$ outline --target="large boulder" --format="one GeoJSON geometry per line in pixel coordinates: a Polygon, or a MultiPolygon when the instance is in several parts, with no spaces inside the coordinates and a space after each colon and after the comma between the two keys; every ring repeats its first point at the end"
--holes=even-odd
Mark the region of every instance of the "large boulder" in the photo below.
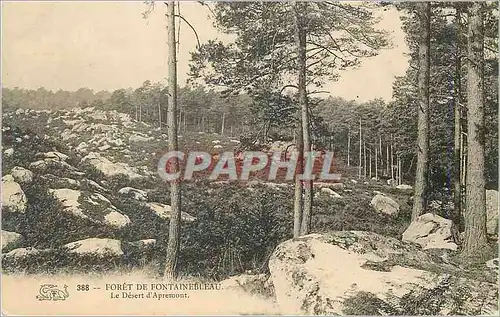
{"type": "Polygon", "coordinates": [[[269,268],[281,314],[300,315],[465,315],[494,314],[498,309],[498,286],[494,283],[455,276],[462,271],[449,265],[435,261],[432,257],[414,245],[369,232],[343,231],[323,235],[313,234],[281,243],[272,254],[269,263],[269,268]]]}
{"type": "Polygon", "coordinates": [[[12,168],[11,173],[15,181],[21,184],[28,184],[32,182],[33,181],[34,173],[29,170],[22,167],[16,166],[12,168]]]}
{"type": "Polygon", "coordinates": [[[65,154],[56,151],[52,151],[50,152],[42,153],[38,153],[34,156],[37,158],[47,159],[51,159],[59,161],[66,161],[68,158],[69,157],[65,154]]]}
{"type": "MultiPolygon", "coordinates": [[[[146,208],[147,207],[154,213],[161,218],[165,219],[169,219],[171,215],[171,206],[155,202],[150,202],[145,204],[146,208]]],[[[185,212],[181,212],[181,220],[184,221],[188,222],[192,222],[196,220],[196,218],[185,212]]]]}
{"type": "Polygon", "coordinates": [[[389,215],[394,215],[398,213],[399,213],[400,207],[398,203],[394,200],[391,198],[381,194],[376,194],[378,195],[374,196],[370,203],[371,206],[378,212],[383,213],[389,215]]]}
{"type": "Polygon", "coordinates": [[[398,185],[394,188],[401,190],[411,190],[413,189],[411,185],[403,184],[399,184],[401,185],[398,185]]]}
{"type": "Polygon", "coordinates": [[[322,187],[321,189],[321,193],[328,195],[331,197],[336,198],[342,198],[342,196],[333,190],[327,187],[322,187]]]}
{"type": "Polygon", "coordinates": [[[73,253],[80,255],[110,256],[114,257],[118,257],[123,255],[124,253],[121,245],[121,241],[113,239],[103,238],[90,238],[88,239],[81,240],[64,245],[64,248],[68,250],[68,252],[73,253]]]}
{"type": "Polygon", "coordinates": [[[102,156],[98,153],[92,152],[86,156],[82,159],[82,163],[92,166],[102,173],[107,177],[112,177],[116,176],[123,175],[131,179],[138,179],[144,177],[137,173],[135,169],[124,163],[114,163],[102,156]]]}
{"type": "Polygon", "coordinates": [[[1,251],[5,253],[6,252],[13,249],[17,248],[21,246],[23,240],[23,236],[19,233],[2,230],[1,231],[1,251]]]}
{"type": "Polygon", "coordinates": [[[122,228],[131,223],[131,222],[128,216],[124,215],[105,197],[101,194],[98,193],[84,192],[67,188],[63,188],[61,189],[49,189],[49,192],[62,204],[64,211],[75,216],[83,219],[87,219],[95,223],[104,224],[116,228],[122,228]]]}
{"type": "Polygon", "coordinates": [[[9,212],[15,212],[24,213],[27,207],[27,199],[23,191],[18,183],[14,179],[13,175],[6,175],[2,177],[2,189],[1,187],[2,195],[2,210],[5,210],[9,212]]]}
{"type": "Polygon", "coordinates": [[[32,247],[28,247],[24,248],[17,248],[8,252],[8,253],[3,254],[3,260],[5,259],[12,260],[17,261],[15,260],[20,260],[36,255],[40,253],[40,250],[37,249],[32,247]]]}
{"type": "Polygon", "coordinates": [[[426,213],[426,214],[419,216],[416,220],[412,221],[408,228],[405,231],[402,236],[402,241],[412,242],[421,245],[423,249],[444,249],[457,250],[457,242],[458,232],[452,221],[431,213],[426,213]]]}
{"type": "Polygon", "coordinates": [[[148,197],[147,193],[146,191],[130,187],[123,187],[125,188],[121,188],[118,192],[119,194],[136,200],[141,201],[147,201],[148,197]]]}
{"type": "Polygon", "coordinates": [[[498,190],[486,190],[486,201],[487,223],[487,230],[488,234],[497,235],[498,233],[498,221],[499,223],[498,217],[499,213],[498,196],[498,190]]]}

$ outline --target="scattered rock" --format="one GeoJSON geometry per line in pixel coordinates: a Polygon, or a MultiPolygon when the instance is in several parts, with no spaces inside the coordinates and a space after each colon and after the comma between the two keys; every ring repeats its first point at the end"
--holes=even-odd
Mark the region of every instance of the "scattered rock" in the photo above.
{"type": "MultiPolygon", "coordinates": [[[[155,202],[152,202],[144,204],[149,208],[157,215],[161,218],[165,219],[169,219],[171,214],[171,206],[155,202]]],[[[181,212],[181,219],[182,221],[191,222],[196,220],[196,218],[184,212],[181,212]]]]}
{"type": "Polygon", "coordinates": [[[17,248],[7,253],[3,254],[3,256],[5,259],[17,261],[17,260],[21,260],[24,258],[35,255],[40,253],[40,251],[32,247],[28,247],[24,248],[17,248]]]}
{"type": "Polygon", "coordinates": [[[399,204],[391,198],[383,195],[378,194],[371,200],[370,205],[378,212],[390,215],[394,215],[398,213],[400,208],[399,204]]]}
{"type": "Polygon", "coordinates": [[[10,157],[14,154],[14,150],[13,148],[9,148],[5,150],[4,151],[4,156],[6,157],[10,157]]]}
{"type": "Polygon", "coordinates": [[[134,199],[140,201],[147,201],[148,197],[147,192],[142,190],[130,187],[123,187],[125,188],[121,188],[118,192],[120,194],[134,199]]]}
{"type": "Polygon", "coordinates": [[[41,153],[37,153],[34,158],[50,159],[60,161],[66,161],[68,158],[68,156],[62,153],[55,151],[50,151],[52,152],[41,153]]]}
{"type": "Polygon", "coordinates": [[[2,193],[2,209],[11,212],[15,212],[24,213],[27,207],[27,199],[23,191],[18,183],[14,179],[13,175],[6,175],[2,177],[2,185],[1,189],[2,193]]]}
{"type": "Polygon", "coordinates": [[[49,189],[49,193],[53,194],[56,199],[64,206],[64,210],[78,217],[86,219],[89,217],[79,208],[80,204],[79,199],[82,191],[66,188],[62,188],[60,189],[49,189]]]}
{"type": "Polygon", "coordinates": [[[11,173],[11,174],[15,180],[17,182],[21,184],[28,184],[32,182],[33,181],[34,173],[29,170],[22,167],[16,166],[12,168],[11,173]]]}
{"type": "Polygon", "coordinates": [[[99,153],[91,152],[86,156],[82,159],[82,163],[88,164],[94,167],[102,173],[107,177],[111,177],[119,175],[123,175],[128,177],[131,179],[136,179],[144,177],[136,172],[133,168],[123,163],[113,163],[107,159],[101,156],[99,153]]]}
{"type": "Polygon", "coordinates": [[[343,190],[345,187],[343,183],[332,183],[331,186],[332,189],[335,190],[343,190]]]}
{"type": "Polygon", "coordinates": [[[394,188],[401,190],[411,190],[413,189],[411,185],[403,184],[399,184],[401,185],[398,185],[394,188]]]}
{"type": "Polygon", "coordinates": [[[23,241],[23,236],[19,233],[2,230],[1,231],[1,251],[4,253],[9,251],[10,250],[20,247],[23,241]]]}
{"type": "Polygon", "coordinates": [[[457,245],[456,243],[458,235],[452,221],[431,213],[427,213],[420,216],[414,221],[410,225],[403,234],[402,239],[404,241],[416,243],[422,246],[423,249],[444,249],[457,250],[457,245]]]}
{"type": "Polygon", "coordinates": [[[132,143],[139,143],[148,142],[154,140],[154,138],[152,137],[145,137],[140,135],[134,134],[129,137],[129,142],[132,143]]]}
{"type": "Polygon", "coordinates": [[[121,246],[121,241],[113,239],[101,238],[91,238],[87,239],[81,240],[69,243],[63,246],[71,253],[75,253],[81,255],[113,256],[122,256],[124,253],[121,246]]]}
{"type": "Polygon", "coordinates": [[[111,211],[111,212],[107,214],[104,216],[105,222],[105,224],[118,228],[122,228],[126,226],[131,223],[131,221],[128,216],[122,214],[117,211],[111,211]]]}
{"type": "Polygon", "coordinates": [[[331,196],[331,197],[336,198],[342,198],[342,196],[331,189],[326,187],[322,187],[324,188],[321,188],[321,192],[331,196]]]}
{"type": "Polygon", "coordinates": [[[63,177],[59,177],[55,175],[51,174],[46,174],[39,177],[43,180],[53,188],[57,189],[61,189],[66,188],[76,190],[80,189],[80,182],[77,180],[71,178],[63,177]]]}
{"type": "Polygon", "coordinates": [[[111,148],[112,147],[108,144],[105,144],[105,145],[98,147],[98,150],[102,152],[103,151],[105,151],[111,148]]]}
{"type": "Polygon", "coordinates": [[[486,262],[486,267],[493,269],[498,272],[499,266],[499,261],[498,257],[493,259],[492,259],[486,262]]]}

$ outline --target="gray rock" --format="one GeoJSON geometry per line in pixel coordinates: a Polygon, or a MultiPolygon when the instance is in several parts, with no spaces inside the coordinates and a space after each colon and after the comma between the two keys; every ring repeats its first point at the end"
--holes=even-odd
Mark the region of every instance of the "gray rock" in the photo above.
{"type": "Polygon", "coordinates": [[[74,253],[80,255],[90,255],[105,256],[118,257],[123,255],[124,253],[121,246],[121,241],[113,239],[101,238],[91,238],[87,239],[81,240],[69,243],[63,246],[71,253],[74,253]]]}
{"type": "Polygon", "coordinates": [[[403,241],[412,242],[421,245],[423,249],[442,249],[457,250],[458,231],[454,226],[452,221],[431,213],[427,213],[420,216],[414,221],[410,225],[403,234],[402,239],[403,241]]]}
{"type": "Polygon", "coordinates": [[[401,190],[411,190],[413,189],[411,185],[401,184],[399,185],[398,185],[394,188],[401,190]]]}
{"type": "Polygon", "coordinates": [[[20,183],[15,182],[13,175],[6,175],[2,177],[2,210],[15,213],[15,212],[24,213],[27,207],[27,199],[24,193],[19,184],[20,183]]]}
{"type": "Polygon", "coordinates": [[[34,173],[29,170],[22,167],[17,166],[12,168],[11,173],[11,174],[15,180],[17,182],[21,184],[28,184],[32,182],[33,181],[34,173]]]}
{"type": "Polygon", "coordinates": [[[1,251],[4,253],[9,251],[10,250],[20,247],[23,241],[23,237],[21,234],[4,230],[1,230],[1,251]]]}
{"type": "Polygon", "coordinates": [[[130,187],[126,187],[122,188],[117,192],[121,195],[123,195],[134,199],[140,201],[147,201],[148,197],[147,192],[142,190],[130,187]]]}
{"type": "Polygon", "coordinates": [[[378,194],[374,196],[370,203],[371,206],[378,212],[383,213],[389,215],[394,215],[398,213],[399,213],[400,207],[398,203],[394,200],[391,198],[384,195],[378,194]]]}
{"type": "MultiPolygon", "coordinates": [[[[155,202],[150,202],[145,204],[148,208],[161,218],[165,219],[169,219],[171,214],[171,206],[155,202]]],[[[184,221],[188,222],[192,222],[196,220],[196,218],[192,216],[185,212],[181,212],[181,220],[184,221]]]]}

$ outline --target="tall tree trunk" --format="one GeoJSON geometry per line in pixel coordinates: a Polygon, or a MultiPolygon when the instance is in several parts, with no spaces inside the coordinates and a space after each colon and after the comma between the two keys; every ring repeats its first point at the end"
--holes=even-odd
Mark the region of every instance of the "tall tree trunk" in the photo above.
{"type": "MultiPolygon", "coordinates": [[[[384,164],[383,156],[382,139],[380,134],[379,136],[379,152],[378,152],[380,156],[380,167],[382,171],[384,170],[383,164],[384,164]]],[[[381,173],[383,174],[383,172],[381,173]]]]}
{"type": "Polygon", "coordinates": [[[394,153],[393,140],[393,136],[391,135],[390,156],[390,160],[391,160],[390,164],[391,174],[391,181],[393,182],[395,180],[394,173],[394,153]]]}
{"type": "Polygon", "coordinates": [[[467,98],[468,111],[467,118],[467,150],[468,154],[467,171],[466,202],[464,222],[465,226],[465,238],[462,253],[466,255],[472,254],[487,246],[486,227],[486,207],[485,184],[484,169],[485,165],[484,134],[484,94],[483,90],[484,80],[484,2],[475,1],[470,8],[468,35],[468,65],[467,98]]]}
{"type": "Polygon", "coordinates": [[[364,178],[368,177],[367,176],[367,164],[366,147],[366,141],[363,141],[363,148],[364,164],[364,178]]]}
{"type": "Polygon", "coordinates": [[[388,178],[390,174],[389,167],[390,169],[389,158],[389,146],[387,143],[386,148],[386,175],[388,178]]]}
{"type": "Polygon", "coordinates": [[[467,166],[467,151],[466,138],[466,134],[462,133],[461,142],[461,153],[462,165],[461,169],[462,173],[461,178],[461,182],[462,184],[466,184],[467,166]]]}
{"type": "Polygon", "coordinates": [[[223,112],[222,119],[221,134],[222,135],[224,135],[225,121],[225,112],[223,112]]]}
{"type": "Polygon", "coordinates": [[[461,168],[461,135],[462,131],[461,124],[461,110],[460,106],[461,100],[460,96],[461,96],[461,47],[460,37],[461,31],[460,24],[461,26],[461,19],[460,4],[456,4],[456,36],[457,40],[456,45],[457,49],[455,53],[456,54],[455,61],[454,88],[454,156],[453,167],[454,193],[453,197],[454,201],[454,208],[452,218],[453,222],[456,223],[459,228],[462,229],[461,212],[461,168]]]}
{"type": "Polygon", "coordinates": [[[300,118],[297,122],[297,129],[294,137],[298,153],[297,169],[295,175],[294,205],[294,228],[293,234],[294,238],[298,238],[301,234],[302,213],[303,201],[303,186],[302,182],[297,175],[302,174],[303,170],[303,158],[304,146],[303,141],[302,126],[300,118]]]}
{"type": "Polygon", "coordinates": [[[158,102],[158,110],[159,126],[161,130],[162,124],[162,113],[161,104],[162,103],[158,102]]]}
{"type": "Polygon", "coordinates": [[[369,179],[373,178],[372,177],[372,151],[373,150],[369,149],[369,179]]]}
{"type": "Polygon", "coordinates": [[[378,180],[378,151],[376,147],[375,148],[375,179],[378,180]]]}
{"type": "MultiPolygon", "coordinates": [[[[301,107],[301,114],[304,149],[304,153],[311,152],[310,125],[307,95],[306,70],[306,36],[307,36],[305,27],[304,14],[307,9],[307,3],[300,3],[296,3],[296,37],[298,52],[298,62],[299,72],[298,85],[299,103],[301,107]]],[[[304,180],[304,199],[303,214],[301,228],[301,235],[305,235],[309,233],[312,210],[312,181],[308,180],[304,180]]]]}
{"type": "Polygon", "coordinates": [[[430,22],[431,6],[430,2],[416,2],[419,24],[419,43],[418,94],[419,103],[418,108],[418,125],[417,148],[417,160],[414,197],[412,215],[412,220],[414,220],[423,213],[426,207],[426,201],[428,178],[428,160],[429,138],[428,132],[429,130],[429,89],[430,67],[430,22]]]}
{"type": "Polygon", "coordinates": [[[361,118],[359,121],[359,166],[358,179],[361,179],[362,169],[362,131],[361,118]]]}
{"type": "Polygon", "coordinates": [[[185,111],[184,110],[183,123],[183,131],[185,134],[187,127],[187,115],[185,111]]]}
{"type": "MultiPolygon", "coordinates": [[[[177,124],[177,118],[176,114],[177,110],[177,70],[175,30],[175,3],[170,0],[167,4],[168,48],[168,88],[169,92],[168,99],[170,105],[169,110],[168,121],[169,151],[178,151],[177,124]]],[[[178,270],[177,266],[180,243],[181,198],[180,194],[181,190],[181,185],[180,180],[170,182],[171,213],[169,221],[169,231],[166,255],[166,259],[164,275],[164,279],[169,280],[176,279],[178,275],[178,270]]],[[[179,163],[177,159],[173,159],[172,170],[174,173],[179,171],[179,163]]]]}
{"type": "Polygon", "coordinates": [[[348,127],[348,138],[347,142],[348,140],[347,147],[347,165],[349,168],[350,164],[350,149],[351,141],[350,134],[350,130],[348,127]]]}
{"type": "Polygon", "coordinates": [[[400,155],[398,155],[398,177],[399,183],[398,183],[399,185],[403,184],[402,175],[402,160],[400,155]]]}

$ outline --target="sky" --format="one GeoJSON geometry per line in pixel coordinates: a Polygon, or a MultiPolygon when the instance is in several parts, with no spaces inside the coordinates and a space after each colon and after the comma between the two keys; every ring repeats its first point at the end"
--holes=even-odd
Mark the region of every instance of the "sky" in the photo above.
{"type": "MultiPolygon", "coordinates": [[[[146,80],[166,82],[167,68],[167,59],[165,8],[162,2],[158,2],[155,9],[148,19],[144,19],[141,13],[147,9],[143,1],[105,2],[10,2],[2,1],[2,86],[36,89],[42,86],[50,90],[74,90],[85,87],[98,91],[140,86],[146,80]]],[[[360,101],[365,101],[380,97],[390,101],[392,97],[392,85],[395,76],[403,76],[408,66],[407,51],[398,11],[392,9],[385,12],[379,27],[390,31],[393,47],[382,51],[378,56],[365,59],[357,69],[346,70],[340,73],[340,79],[336,82],[330,82],[324,88],[332,95],[360,101]]],[[[181,6],[181,13],[196,29],[202,43],[221,36],[212,25],[209,9],[195,2],[183,2],[181,6]]],[[[196,37],[184,23],[181,27],[178,67],[179,84],[183,85],[186,81],[190,56],[189,52],[196,48],[196,37]]]]}

